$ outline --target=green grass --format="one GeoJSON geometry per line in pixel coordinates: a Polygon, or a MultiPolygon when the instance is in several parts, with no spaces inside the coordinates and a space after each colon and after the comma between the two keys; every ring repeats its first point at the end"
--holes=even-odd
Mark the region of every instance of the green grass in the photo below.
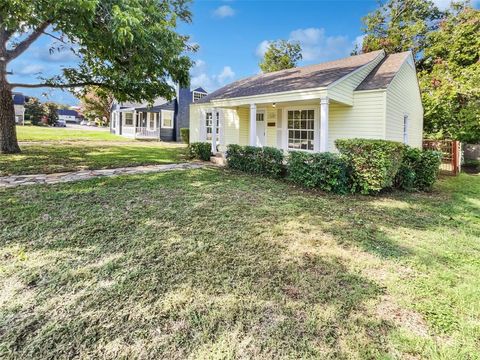
{"type": "Polygon", "coordinates": [[[88,169],[98,169],[185,162],[185,146],[181,144],[150,141],[138,141],[130,140],[104,132],[84,130],[80,131],[30,126],[32,127],[17,127],[20,131],[19,138],[24,139],[28,138],[35,141],[21,144],[21,154],[0,154],[0,176],[23,174],[54,173],[88,169]]]}
{"type": "Polygon", "coordinates": [[[381,197],[334,196],[298,189],[284,182],[243,175],[217,169],[196,170],[99,179],[59,185],[24,187],[0,191],[0,358],[248,358],[411,358],[476,359],[480,353],[480,177],[468,175],[443,179],[432,194],[395,193],[381,197]]]}
{"type": "Polygon", "coordinates": [[[107,131],[95,130],[78,130],[59,128],[40,126],[16,126],[17,134],[18,141],[83,141],[87,140],[106,141],[123,141],[128,142],[133,140],[123,137],[111,134],[107,131]]]}

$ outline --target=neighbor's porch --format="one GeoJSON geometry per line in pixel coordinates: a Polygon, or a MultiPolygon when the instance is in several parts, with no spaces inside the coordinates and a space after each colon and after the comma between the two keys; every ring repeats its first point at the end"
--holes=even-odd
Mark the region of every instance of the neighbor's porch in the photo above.
{"type": "Polygon", "coordinates": [[[141,109],[130,108],[118,110],[114,115],[112,121],[112,129],[114,133],[130,138],[141,139],[172,140],[169,135],[169,132],[173,132],[173,125],[174,118],[173,111],[165,110],[141,109]],[[167,139],[162,139],[162,132],[167,139]]]}

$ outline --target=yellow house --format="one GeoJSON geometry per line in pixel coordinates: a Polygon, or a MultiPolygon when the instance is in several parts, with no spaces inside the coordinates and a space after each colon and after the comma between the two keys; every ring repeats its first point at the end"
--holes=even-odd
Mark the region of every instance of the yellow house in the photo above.
{"type": "Polygon", "coordinates": [[[258,75],[234,82],[210,94],[190,106],[190,142],[207,141],[212,143],[212,153],[224,152],[228,144],[277,147],[286,151],[299,150],[318,152],[336,151],[334,141],[340,138],[366,138],[399,141],[415,147],[422,147],[423,110],[413,57],[410,52],[386,55],[384,51],[380,50],[320,64],[258,75]]]}

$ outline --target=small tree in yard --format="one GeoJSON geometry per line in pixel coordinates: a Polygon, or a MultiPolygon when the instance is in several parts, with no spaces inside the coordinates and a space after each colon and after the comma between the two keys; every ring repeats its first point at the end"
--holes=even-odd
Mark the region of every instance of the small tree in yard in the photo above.
{"type": "Polygon", "coordinates": [[[284,40],[278,40],[269,44],[262,61],[259,65],[262,71],[265,73],[288,69],[295,67],[300,60],[302,59],[301,48],[300,44],[297,42],[291,42],[284,40]]]}
{"type": "Polygon", "coordinates": [[[59,108],[57,104],[52,102],[48,102],[44,104],[45,108],[45,114],[48,126],[49,125],[54,125],[58,120],[58,108],[59,108]]]}
{"type": "Polygon", "coordinates": [[[107,89],[102,88],[97,86],[89,86],[84,88],[82,92],[76,94],[80,97],[84,116],[87,118],[99,118],[108,125],[110,119],[111,113],[111,109],[114,101],[114,97],[112,92],[107,89]]]}
{"type": "Polygon", "coordinates": [[[37,125],[42,119],[46,114],[45,113],[45,109],[43,104],[38,99],[34,97],[30,97],[28,101],[25,105],[25,117],[30,120],[33,125],[37,125]]]}
{"type": "Polygon", "coordinates": [[[75,88],[87,86],[97,86],[110,90],[118,101],[151,101],[159,96],[169,99],[175,97],[175,88],[170,84],[175,83],[185,87],[189,81],[189,69],[193,63],[185,53],[196,49],[188,44],[188,36],[179,35],[175,30],[178,20],[191,21],[191,15],[188,9],[188,0],[90,0],[82,1],[60,0],[2,0],[0,4],[0,153],[20,153],[16,133],[12,88],[75,88]],[[79,66],[62,68],[61,75],[43,79],[37,83],[10,83],[7,76],[9,65],[29,48],[42,35],[55,39],[56,44],[51,50],[62,49],[71,52],[79,58],[79,66]]]}

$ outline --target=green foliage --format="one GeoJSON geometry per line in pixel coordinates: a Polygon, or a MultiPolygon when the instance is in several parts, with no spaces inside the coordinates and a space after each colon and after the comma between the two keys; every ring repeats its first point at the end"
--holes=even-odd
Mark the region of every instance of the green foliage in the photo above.
{"type": "Polygon", "coordinates": [[[207,142],[195,142],[190,144],[189,143],[188,151],[189,157],[192,159],[199,159],[205,161],[209,161],[211,156],[211,144],[207,142]]]}
{"type": "Polygon", "coordinates": [[[339,193],[343,194],[349,192],[348,173],[347,164],[341,156],[331,153],[307,153],[299,151],[294,151],[289,154],[287,166],[288,179],[293,182],[309,188],[318,188],[324,191],[339,193]]]}
{"type": "Polygon", "coordinates": [[[428,37],[429,45],[424,52],[424,69],[420,74],[420,81],[425,112],[424,117],[424,125],[427,136],[434,138],[449,138],[472,143],[480,142],[480,92],[479,88],[480,80],[480,64],[479,60],[480,48],[480,11],[472,8],[468,8],[449,14],[444,20],[437,31],[430,33],[428,37]]]}
{"type": "Polygon", "coordinates": [[[180,128],[180,134],[181,138],[184,143],[189,144],[190,135],[189,132],[189,128],[180,128]]]}
{"type": "Polygon", "coordinates": [[[392,186],[396,175],[400,167],[403,155],[403,151],[404,145],[397,142],[382,140],[356,139],[338,139],[335,143],[340,153],[344,155],[351,171],[352,191],[364,194],[373,194],[392,186]]]}
{"type": "Polygon", "coordinates": [[[48,102],[44,104],[45,110],[45,115],[47,122],[48,125],[54,125],[58,120],[58,112],[57,114],[58,109],[58,105],[52,102],[48,102]]]}
{"type": "Polygon", "coordinates": [[[364,52],[373,50],[384,49],[389,53],[412,50],[416,60],[424,110],[424,129],[427,137],[442,139],[452,139],[475,143],[480,141],[480,93],[478,85],[480,81],[480,64],[479,60],[480,48],[480,11],[472,7],[470,1],[461,1],[453,2],[449,10],[444,12],[439,11],[432,1],[416,0],[389,0],[363,19],[365,36],[362,48],[364,52]]]}
{"type": "Polygon", "coordinates": [[[25,118],[30,120],[33,125],[38,125],[42,119],[46,114],[45,108],[38,98],[32,97],[30,97],[28,101],[25,105],[25,118]]]}
{"type": "Polygon", "coordinates": [[[279,41],[270,42],[261,63],[259,65],[261,70],[265,73],[288,69],[295,67],[298,61],[302,59],[301,48],[300,44],[297,42],[282,40],[277,40],[279,41]]]}
{"type": "Polygon", "coordinates": [[[362,49],[365,52],[384,49],[389,53],[393,53],[411,50],[415,57],[421,53],[426,46],[428,33],[436,29],[442,14],[431,0],[388,0],[377,9],[362,19],[364,24],[363,31],[366,35],[363,40],[362,49]]]}
{"type": "MultiPolygon", "coordinates": [[[[54,29],[57,36],[63,40],[52,44],[51,52],[66,51],[78,57],[79,66],[63,68],[62,74],[45,80],[46,85],[62,86],[68,84],[98,85],[110,90],[118,101],[132,100],[139,101],[152,100],[159,96],[171,99],[175,94],[174,83],[186,86],[189,81],[189,72],[192,62],[187,55],[189,51],[197,49],[189,44],[189,37],[176,33],[177,21],[191,22],[191,14],[188,9],[189,0],[88,0],[84,1],[56,0],[29,1],[3,0],[0,9],[1,28],[9,34],[17,34],[16,38],[43,30],[49,25],[54,29]]],[[[11,61],[19,55],[15,50],[17,45],[27,49],[31,43],[14,40],[9,45],[11,61]]]]}
{"type": "Polygon", "coordinates": [[[227,148],[227,153],[228,167],[234,169],[254,174],[258,174],[275,178],[279,178],[283,175],[284,169],[283,163],[284,157],[283,152],[278,149],[270,147],[264,147],[242,146],[234,144],[230,144],[227,148]]]}

